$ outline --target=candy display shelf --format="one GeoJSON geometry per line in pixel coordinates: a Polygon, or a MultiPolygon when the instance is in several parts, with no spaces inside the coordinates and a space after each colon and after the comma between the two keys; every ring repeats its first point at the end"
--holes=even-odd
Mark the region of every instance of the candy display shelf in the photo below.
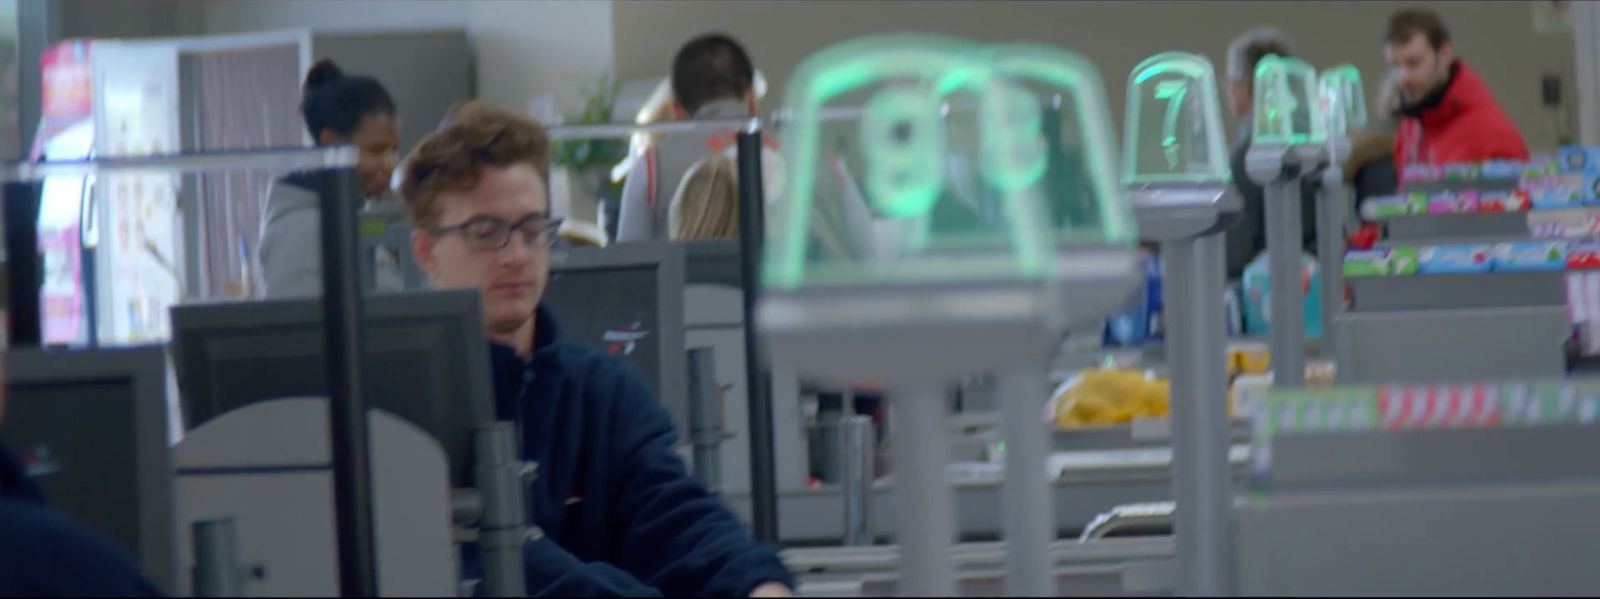
{"type": "Polygon", "coordinates": [[[1600,385],[1592,381],[1551,379],[1514,382],[1423,385],[1374,385],[1271,393],[1258,405],[1252,442],[1251,491],[1241,497],[1236,513],[1241,595],[1424,595],[1512,593],[1525,596],[1580,594],[1600,584],[1600,575],[1590,565],[1600,556],[1600,520],[1593,515],[1600,498],[1600,462],[1573,457],[1591,454],[1600,443],[1600,385]]]}
{"type": "Polygon", "coordinates": [[[1559,376],[1567,371],[1566,340],[1571,336],[1564,273],[1600,267],[1600,247],[1583,239],[1600,231],[1600,207],[1582,205],[1588,196],[1576,184],[1582,173],[1557,173],[1554,160],[1532,166],[1509,164],[1448,166],[1420,180],[1409,180],[1398,197],[1372,199],[1363,209],[1365,216],[1383,221],[1385,238],[1370,249],[1346,251],[1343,272],[1350,291],[1350,305],[1335,318],[1339,380],[1344,383],[1456,380],[1479,377],[1559,376]]]}

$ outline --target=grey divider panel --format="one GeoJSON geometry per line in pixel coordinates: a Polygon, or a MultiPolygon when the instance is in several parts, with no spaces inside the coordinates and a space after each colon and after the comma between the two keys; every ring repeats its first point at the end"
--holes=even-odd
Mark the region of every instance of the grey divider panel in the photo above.
{"type": "MultiPolygon", "coordinates": [[[[1171,570],[1174,547],[1172,537],[1103,539],[1086,545],[1066,540],[1052,543],[1049,550],[1053,558],[1053,572],[1058,584],[1057,597],[1171,596],[1173,579],[1171,570]]],[[[798,573],[803,596],[894,596],[898,550],[893,546],[788,549],[783,555],[784,562],[798,573]]],[[[995,542],[961,543],[952,549],[961,596],[1004,596],[1004,544],[995,542]]]]}
{"type": "Polygon", "coordinates": [[[1588,595],[1600,587],[1600,513],[1600,485],[1591,480],[1567,482],[1519,482],[1515,484],[1460,486],[1380,492],[1354,490],[1260,496],[1242,500],[1236,512],[1240,593],[1255,596],[1465,596],[1588,595]]]}
{"type": "MultiPolygon", "coordinates": [[[[238,532],[238,554],[247,566],[263,565],[266,577],[245,581],[246,596],[332,596],[338,592],[326,399],[269,400],[230,411],[190,432],[175,448],[177,516],[174,529],[186,539],[192,522],[219,517],[234,518],[238,532]]],[[[377,409],[370,411],[375,535],[378,590],[381,596],[455,596],[458,575],[451,535],[450,486],[444,451],[429,434],[401,419],[377,409]]],[[[195,563],[190,542],[179,543],[179,558],[185,572],[195,563]]],[[[183,576],[177,594],[188,594],[190,581],[183,576]]]]}
{"type": "Polygon", "coordinates": [[[1529,235],[1526,212],[1511,212],[1507,213],[1482,213],[1439,215],[1419,215],[1391,218],[1383,221],[1386,232],[1386,243],[1408,243],[1439,239],[1459,238],[1526,239],[1529,235]]]}
{"type": "Polygon", "coordinates": [[[172,590],[179,577],[175,567],[171,470],[167,448],[167,363],[164,346],[60,352],[14,349],[5,355],[7,401],[5,419],[0,433],[13,451],[19,452],[53,506],[133,554],[142,573],[164,590],[172,590]]]}
{"type": "Polygon", "coordinates": [[[1338,338],[1339,379],[1346,383],[1432,382],[1563,376],[1565,369],[1564,341],[1569,332],[1565,305],[1525,307],[1456,309],[1428,311],[1418,310],[1370,313],[1349,312],[1336,319],[1336,326],[1343,327],[1338,338]]]}
{"type": "Polygon", "coordinates": [[[670,413],[682,438],[687,438],[687,368],[684,339],[684,315],[685,259],[680,243],[631,243],[605,248],[574,248],[553,259],[550,278],[542,301],[555,311],[566,339],[611,354],[633,365],[670,413]]]}
{"type": "Polygon", "coordinates": [[[1484,308],[1522,306],[1566,306],[1564,272],[1494,272],[1476,274],[1442,274],[1386,277],[1361,277],[1348,279],[1352,297],[1351,312],[1369,312],[1387,310],[1425,310],[1463,308],[1484,308]]]}
{"type": "MultiPolygon", "coordinates": [[[[471,479],[472,436],[474,427],[495,417],[481,305],[476,289],[370,295],[365,300],[365,359],[369,373],[366,385],[370,406],[394,413],[429,431],[447,450],[455,483],[465,487],[471,479]]],[[[320,299],[306,298],[177,306],[172,311],[174,348],[187,426],[194,428],[232,409],[255,402],[286,397],[319,395],[327,392],[320,299]]]]}
{"type": "Polygon", "coordinates": [[[1273,492],[1315,489],[1409,485],[1479,483],[1494,481],[1589,479],[1600,481],[1600,461],[1584,458],[1600,452],[1600,428],[1589,426],[1547,426],[1486,429],[1420,430],[1401,432],[1323,433],[1300,433],[1281,435],[1273,440],[1270,486],[1273,492]]]}

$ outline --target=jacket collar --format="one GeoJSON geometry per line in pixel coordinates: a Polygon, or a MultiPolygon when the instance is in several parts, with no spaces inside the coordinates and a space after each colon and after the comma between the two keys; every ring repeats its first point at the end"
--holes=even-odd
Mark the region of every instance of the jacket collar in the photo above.
{"type": "Polygon", "coordinates": [[[1424,128],[1431,129],[1444,125],[1481,104],[1492,100],[1492,95],[1487,86],[1463,60],[1457,59],[1451,68],[1451,75],[1445,84],[1419,101],[1402,107],[1400,111],[1400,115],[1418,119],[1424,128]]]}
{"type": "MultiPolygon", "coordinates": [[[[541,302],[535,310],[535,336],[533,342],[533,358],[536,360],[552,354],[561,339],[561,332],[554,311],[541,302]]],[[[490,347],[492,360],[497,364],[504,360],[515,360],[524,361],[517,354],[514,348],[501,343],[490,341],[490,347]]]]}

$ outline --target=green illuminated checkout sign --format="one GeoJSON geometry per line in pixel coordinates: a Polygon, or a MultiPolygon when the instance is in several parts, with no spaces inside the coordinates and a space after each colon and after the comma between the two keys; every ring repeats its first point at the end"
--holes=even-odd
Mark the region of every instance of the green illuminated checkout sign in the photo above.
{"type": "Polygon", "coordinates": [[[1116,154],[1099,73],[1079,55],[1050,46],[1011,44],[986,46],[944,36],[892,35],[857,39],[827,48],[804,61],[788,86],[782,135],[787,169],[786,188],[770,210],[763,284],[776,289],[878,282],[940,282],[993,279],[996,275],[1035,280],[1046,276],[1058,243],[1069,239],[1131,245],[1135,238],[1131,216],[1114,179],[1116,154]],[[872,221],[849,228],[860,245],[878,248],[827,255],[815,251],[813,221],[840,220],[839,213],[872,221]],[[837,123],[824,121],[825,110],[866,95],[853,138],[844,141],[859,152],[837,151],[838,138],[823,133],[838,134],[837,123]],[[1053,187],[1053,171],[1062,168],[1059,148],[1079,149],[1083,192],[1063,193],[1053,187]],[[952,165],[968,165],[977,184],[952,189],[952,165]],[[927,225],[945,203],[965,204],[938,217],[963,222],[953,228],[927,225]],[[1053,108],[1069,126],[1047,126],[1045,116],[1053,108]],[[840,154],[857,158],[850,165],[840,154]]]}

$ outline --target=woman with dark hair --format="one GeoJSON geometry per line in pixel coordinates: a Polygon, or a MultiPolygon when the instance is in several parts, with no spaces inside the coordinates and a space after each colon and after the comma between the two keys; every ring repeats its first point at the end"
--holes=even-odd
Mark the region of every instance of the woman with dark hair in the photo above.
{"type": "MultiPolygon", "coordinates": [[[[325,59],[313,66],[306,78],[300,110],[315,144],[319,146],[354,144],[360,154],[356,168],[364,198],[369,203],[391,198],[391,175],[398,160],[397,108],[387,90],[372,77],[344,74],[332,61],[325,59]]],[[[305,173],[295,173],[274,182],[268,193],[259,252],[264,297],[283,297],[317,295],[321,290],[320,229],[319,199],[314,185],[305,173]]]]}

